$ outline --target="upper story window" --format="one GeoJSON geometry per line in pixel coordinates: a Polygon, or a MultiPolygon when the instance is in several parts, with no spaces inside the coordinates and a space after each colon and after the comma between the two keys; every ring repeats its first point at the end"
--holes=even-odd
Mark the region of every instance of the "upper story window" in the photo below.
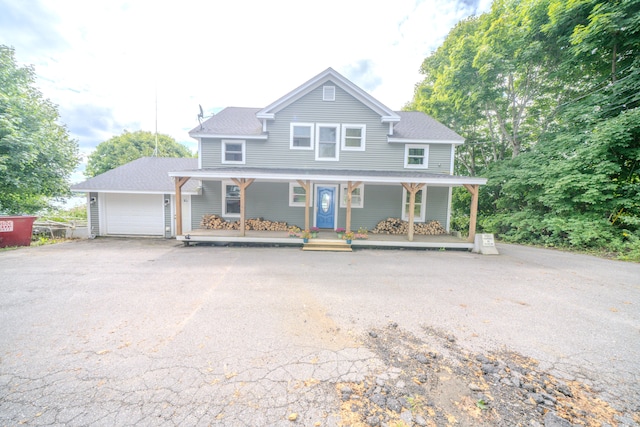
{"type": "Polygon", "coordinates": [[[323,101],[334,101],[335,99],[335,86],[323,86],[323,101]]]}
{"type": "Polygon", "coordinates": [[[245,141],[226,140],[222,140],[222,145],[221,149],[222,155],[222,164],[245,164],[245,141]]]}
{"type": "Polygon", "coordinates": [[[404,168],[420,168],[424,169],[428,168],[428,163],[429,145],[416,145],[406,144],[405,147],[405,157],[404,168]]]}
{"type": "MultiPolygon", "coordinates": [[[[414,221],[421,222],[425,222],[425,214],[426,210],[424,202],[426,199],[426,188],[423,188],[417,192],[415,196],[414,211],[414,221]]],[[[410,208],[410,194],[407,190],[403,188],[403,197],[402,216],[403,220],[408,221],[409,214],[410,208]]]]}
{"type": "MultiPolygon", "coordinates": [[[[351,208],[362,208],[364,205],[364,184],[361,184],[353,190],[352,193],[351,208]]],[[[347,208],[347,202],[348,184],[341,184],[341,189],[340,208],[347,208]]]]}
{"type": "Polygon", "coordinates": [[[222,196],[223,216],[240,216],[240,188],[236,184],[231,181],[222,181],[222,196]]]}
{"type": "Polygon", "coordinates": [[[342,133],[341,144],[342,150],[349,151],[365,151],[366,131],[366,125],[344,124],[342,126],[342,133]]]}
{"type": "Polygon", "coordinates": [[[313,129],[314,125],[311,123],[291,123],[290,128],[290,149],[306,149],[310,150],[314,148],[314,134],[313,129]]]}
{"type": "Polygon", "coordinates": [[[340,124],[316,124],[316,138],[317,142],[316,147],[316,160],[336,161],[339,160],[338,139],[340,124]]]}

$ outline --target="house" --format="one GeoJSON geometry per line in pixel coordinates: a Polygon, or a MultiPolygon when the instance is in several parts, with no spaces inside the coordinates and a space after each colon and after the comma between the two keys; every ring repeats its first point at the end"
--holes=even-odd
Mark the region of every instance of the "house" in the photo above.
{"type": "MultiPolygon", "coordinates": [[[[202,181],[201,194],[191,198],[191,228],[197,228],[203,215],[214,213],[231,220],[239,220],[244,235],[244,219],[258,217],[309,227],[357,229],[363,227],[370,229],[386,217],[401,217],[411,222],[437,220],[450,230],[451,191],[454,186],[464,186],[472,193],[471,220],[471,236],[475,233],[478,186],[487,182],[485,178],[453,176],[455,147],[465,142],[461,136],[422,112],[398,112],[390,109],[334,70],[329,68],[264,108],[228,107],[189,132],[198,142],[198,169],[169,172],[175,179],[178,199],[183,185],[194,179],[202,181]]],[[[184,233],[178,224],[177,233],[179,240],[184,233]]],[[[409,227],[408,239],[412,240],[413,228],[409,227]]],[[[176,210],[178,218],[183,214],[178,206],[176,210]]]]}
{"type": "MultiPolygon", "coordinates": [[[[177,170],[197,168],[198,160],[194,158],[167,158],[145,157],[136,160],[72,186],[72,191],[86,193],[90,234],[94,236],[123,235],[141,235],[170,237],[175,236],[175,185],[167,173],[177,170]]],[[[183,202],[183,212],[189,213],[188,201],[199,192],[199,183],[193,180],[183,187],[182,196],[186,202],[183,202]]],[[[190,224],[185,222],[182,230],[189,231],[190,224]]]]}
{"type": "MultiPolygon", "coordinates": [[[[455,147],[465,142],[461,136],[422,112],[393,111],[337,72],[329,68],[264,108],[227,107],[188,132],[198,143],[198,158],[192,166],[177,164],[171,168],[168,159],[141,159],[75,186],[73,191],[86,191],[96,208],[89,208],[92,227],[98,235],[123,234],[156,234],[162,221],[164,236],[176,236],[177,240],[195,239],[203,215],[216,214],[229,221],[240,221],[240,236],[245,236],[245,219],[258,217],[308,228],[334,229],[340,227],[355,231],[361,227],[372,229],[378,222],[387,218],[403,218],[411,223],[438,220],[449,232],[450,226],[452,187],[463,186],[472,193],[470,237],[474,236],[478,186],[487,183],[485,178],[457,176],[453,174],[455,147]],[[154,174],[165,174],[161,188],[151,188],[152,179],[136,180],[130,174],[143,174],[143,168],[154,168],[154,174]],[[159,203],[163,206],[162,216],[157,212],[159,203]],[[153,227],[142,224],[153,219],[153,227]]],[[[408,240],[413,241],[413,227],[409,227],[408,240]]],[[[172,159],[188,162],[192,159],[172,159]]]]}

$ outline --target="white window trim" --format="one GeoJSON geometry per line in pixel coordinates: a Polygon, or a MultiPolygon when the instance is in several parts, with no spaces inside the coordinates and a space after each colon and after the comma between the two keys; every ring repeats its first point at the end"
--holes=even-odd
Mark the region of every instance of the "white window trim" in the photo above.
{"type": "MultiPolygon", "coordinates": [[[[414,216],[414,222],[425,222],[426,211],[426,207],[427,187],[425,186],[418,192],[423,192],[422,197],[422,201],[420,213],[419,217],[414,216]]],[[[407,199],[407,191],[403,186],[402,205],[402,218],[404,221],[408,221],[408,215],[405,203],[407,199]]]]}
{"type": "MultiPolygon", "coordinates": [[[[347,208],[347,190],[348,184],[344,183],[346,184],[341,184],[340,189],[341,192],[340,197],[340,208],[347,208]]],[[[357,188],[360,189],[360,204],[354,204],[352,199],[351,208],[364,208],[364,184],[360,184],[357,188]]]]}
{"type": "MultiPolygon", "coordinates": [[[[294,187],[298,187],[303,188],[296,182],[290,182],[289,185],[289,206],[292,207],[305,207],[305,203],[295,202],[293,201],[294,191],[294,187]]],[[[309,206],[313,208],[313,194],[307,194],[307,197],[310,197],[310,202],[309,206]]]]}
{"type": "Polygon", "coordinates": [[[245,164],[246,160],[246,140],[224,140],[224,138],[221,142],[221,164],[245,164]],[[226,149],[226,144],[241,144],[242,150],[242,161],[228,161],[225,159],[226,149]]]}
{"type": "Polygon", "coordinates": [[[419,169],[427,169],[429,160],[429,145],[423,144],[405,144],[404,161],[404,168],[419,169]],[[422,165],[409,164],[408,160],[409,158],[409,150],[413,148],[424,149],[424,161],[422,165]]]}
{"type": "Polygon", "coordinates": [[[314,128],[314,123],[307,123],[291,122],[290,125],[290,149],[295,150],[313,150],[314,148],[315,133],[314,128]],[[310,147],[302,147],[294,146],[293,139],[294,141],[294,126],[303,127],[310,127],[310,147]]]}
{"type": "Polygon", "coordinates": [[[316,129],[315,160],[318,161],[339,161],[339,156],[340,148],[339,146],[340,124],[334,123],[316,123],[316,129]],[[336,128],[335,154],[335,158],[323,158],[319,157],[319,151],[321,143],[319,134],[321,128],[336,128]]]}
{"type": "Polygon", "coordinates": [[[365,151],[366,139],[366,125],[362,124],[342,124],[341,145],[341,149],[345,151],[365,151]],[[346,146],[346,135],[347,129],[361,129],[361,147],[350,147],[346,146]]]}
{"type": "Polygon", "coordinates": [[[323,101],[335,101],[335,97],[336,91],[335,86],[331,85],[324,85],[323,88],[323,101]]]}
{"type": "Polygon", "coordinates": [[[240,213],[227,213],[226,210],[227,205],[226,204],[226,186],[228,185],[232,185],[237,186],[237,184],[231,180],[225,180],[221,181],[221,194],[222,204],[221,208],[223,217],[235,217],[239,218],[241,216],[240,213]]]}

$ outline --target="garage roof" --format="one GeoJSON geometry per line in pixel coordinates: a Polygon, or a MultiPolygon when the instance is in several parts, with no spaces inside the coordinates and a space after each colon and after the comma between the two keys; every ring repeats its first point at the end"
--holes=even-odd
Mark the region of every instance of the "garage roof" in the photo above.
{"type": "MultiPolygon", "coordinates": [[[[143,157],[70,187],[73,192],[99,192],[120,193],[175,194],[175,184],[173,179],[169,176],[169,172],[194,169],[198,167],[198,158],[177,158],[143,157]]],[[[198,180],[189,180],[182,189],[182,194],[197,194],[198,180]]]]}

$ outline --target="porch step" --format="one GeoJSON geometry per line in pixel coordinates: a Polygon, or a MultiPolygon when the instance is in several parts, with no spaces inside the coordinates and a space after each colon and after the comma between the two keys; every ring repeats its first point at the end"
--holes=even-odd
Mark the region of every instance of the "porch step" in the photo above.
{"type": "Polygon", "coordinates": [[[351,245],[346,243],[344,240],[315,239],[314,239],[310,239],[309,242],[304,244],[302,250],[307,251],[335,251],[352,252],[351,245]]]}

